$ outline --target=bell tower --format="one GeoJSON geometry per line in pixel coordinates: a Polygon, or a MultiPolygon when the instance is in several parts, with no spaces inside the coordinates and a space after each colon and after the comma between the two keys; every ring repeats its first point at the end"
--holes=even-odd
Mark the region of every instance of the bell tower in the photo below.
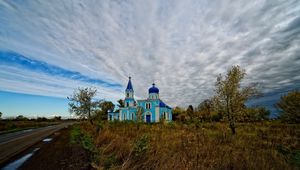
{"type": "Polygon", "coordinates": [[[125,107],[135,106],[133,105],[135,104],[134,97],[134,92],[131,81],[131,77],[129,75],[129,79],[127,87],[125,91],[125,102],[124,100],[125,107]]]}

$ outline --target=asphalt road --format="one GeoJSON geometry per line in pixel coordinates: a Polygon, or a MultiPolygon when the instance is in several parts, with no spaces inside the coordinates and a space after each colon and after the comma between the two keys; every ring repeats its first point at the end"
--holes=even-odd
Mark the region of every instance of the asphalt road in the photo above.
{"type": "Polygon", "coordinates": [[[13,133],[6,134],[2,135],[0,135],[0,164],[2,164],[14,156],[28,148],[38,142],[57,131],[69,126],[70,125],[74,123],[72,122],[67,122],[69,123],[64,123],[56,125],[49,126],[35,129],[30,129],[13,133]]]}

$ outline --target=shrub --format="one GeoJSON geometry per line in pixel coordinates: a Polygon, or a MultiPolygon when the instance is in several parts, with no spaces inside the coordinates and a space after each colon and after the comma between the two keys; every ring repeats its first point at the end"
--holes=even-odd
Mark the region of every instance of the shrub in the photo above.
{"type": "Polygon", "coordinates": [[[292,91],[294,92],[290,92],[286,95],[282,96],[279,102],[278,102],[276,106],[278,107],[281,112],[280,118],[284,121],[285,121],[293,123],[299,123],[300,121],[300,91],[292,91]]]}
{"type": "Polygon", "coordinates": [[[150,139],[148,135],[145,134],[141,136],[135,140],[134,145],[133,151],[135,154],[135,156],[139,156],[144,153],[149,149],[149,139],[150,139]]]}

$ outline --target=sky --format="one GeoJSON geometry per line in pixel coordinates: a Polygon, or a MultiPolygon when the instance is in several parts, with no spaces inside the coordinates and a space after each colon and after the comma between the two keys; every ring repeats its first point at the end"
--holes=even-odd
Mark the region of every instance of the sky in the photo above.
{"type": "Polygon", "coordinates": [[[160,90],[160,98],[172,107],[177,106],[185,107],[191,104],[196,106],[203,100],[211,97],[214,93],[214,84],[218,75],[223,74],[233,65],[239,65],[246,70],[247,74],[243,84],[255,82],[259,83],[259,88],[265,96],[251,102],[256,105],[266,105],[275,112],[273,106],[283,94],[300,87],[300,0],[294,0],[214,0],[111,0],[107,1],[91,0],[84,1],[78,0],[55,0],[51,1],[37,0],[0,0],[0,111],[7,117],[21,114],[28,116],[44,115],[49,116],[57,114],[69,116],[66,97],[71,95],[77,87],[94,87],[98,89],[97,98],[114,101],[123,98],[129,75],[131,76],[136,99],[147,98],[148,89],[154,81],[160,90]]]}

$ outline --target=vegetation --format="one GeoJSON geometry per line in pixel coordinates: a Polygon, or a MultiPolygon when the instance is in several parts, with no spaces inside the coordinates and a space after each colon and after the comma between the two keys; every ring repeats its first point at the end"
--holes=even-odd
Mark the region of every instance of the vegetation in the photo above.
{"type": "Polygon", "coordinates": [[[30,120],[28,118],[22,115],[18,115],[15,119],[15,120],[19,121],[23,121],[30,120]]]}
{"type": "Polygon", "coordinates": [[[118,102],[118,107],[124,107],[124,100],[120,99],[116,102],[118,102]]]}
{"type": "Polygon", "coordinates": [[[173,107],[172,114],[173,121],[184,121],[185,119],[185,113],[183,109],[178,106],[174,108],[173,107]]]}
{"type": "Polygon", "coordinates": [[[213,102],[209,99],[207,99],[205,100],[199,104],[197,108],[198,112],[198,116],[199,118],[202,122],[205,121],[212,121],[212,116],[210,116],[214,114],[213,111],[213,102]]]}
{"type": "Polygon", "coordinates": [[[81,125],[81,131],[92,139],[88,148],[97,147],[92,149],[98,153],[93,162],[94,166],[99,169],[201,169],[295,169],[300,166],[299,161],[299,135],[298,131],[300,126],[296,124],[291,125],[265,121],[257,123],[237,123],[236,126],[237,135],[232,135],[230,129],[223,123],[203,123],[199,127],[195,123],[187,124],[173,122],[169,124],[140,124],[139,130],[135,128],[135,124],[130,122],[106,122],[101,133],[97,133],[92,125],[87,123],[81,125]]]}
{"type": "MultiPolygon", "coordinates": [[[[299,133],[300,125],[296,124],[284,124],[277,120],[273,121],[269,120],[270,111],[261,106],[247,107],[245,103],[252,98],[260,95],[254,83],[247,86],[241,86],[241,82],[247,73],[238,66],[234,66],[227,72],[226,76],[219,75],[215,85],[215,90],[216,94],[211,98],[203,101],[195,108],[191,105],[186,108],[175,107],[173,110],[173,122],[168,123],[162,120],[160,123],[146,124],[141,123],[143,110],[141,106],[137,108],[137,122],[127,121],[117,122],[101,122],[101,131],[92,124],[85,122],[75,128],[71,131],[72,141],[82,145],[90,154],[93,160],[92,164],[97,169],[281,169],[296,169],[300,167],[299,133]]],[[[299,122],[299,92],[296,92],[283,96],[277,106],[282,111],[281,118],[290,122],[295,123],[299,122]]],[[[111,102],[102,102],[99,106],[97,113],[106,115],[108,110],[114,108],[111,102]]],[[[118,106],[124,107],[124,101],[119,99],[118,106]]]]}
{"type": "Polygon", "coordinates": [[[186,111],[187,114],[190,120],[193,120],[194,118],[194,110],[192,105],[189,105],[186,111]]]}
{"type": "Polygon", "coordinates": [[[92,88],[77,88],[79,89],[75,90],[72,96],[67,98],[70,100],[69,105],[69,111],[80,117],[82,119],[87,119],[89,120],[92,125],[93,123],[92,119],[95,115],[98,107],[99,107],[100,103],[100,101],[94,99],[94,98],[96,94],[97,90],[92,88]]]}
{"type": "Polygon", "coordinates": [[[139,106],[137,108],[137,112],[136,117],[137,115],[137,121],[138,123],[142,122],[142,115],[144,111],[143,107],[139,106]]]}
{"type": "Polygon", "coordinates": [[[235,127],[235,123],[239,116],[246,109],[245,102],[248,100],[252,97],[258,95],[258,91],[256,90],[255,85],[255,84],[248,85],[250,86],[241,87],[241,82],[243,78],[244,78],[246,74],[245,70],[242,69],[238,66],[234,66],[229,70],[228,70],[227,74],[224,78],[221,74],[217,77],[216,88],[215,90],[216,94],[213,98],[213,100],[217,109],[219,113],[224,114],[224,117],[227,118],[228,123],[229,121],[229,126],[233,134],[237,133],[236,132],[235,127]]]}
{"type": "Polygon", "coordinates": [[[286,95],[282,96],[279,102],[278,102],[276,106],[280,109],[281,113],[280,118],[284,121],[294,123],[299,123],[300,121],[300,92],[298,91],[294,91],[290,92],[286,95]]]}
{"type": "Polygon", "coordinates": [[[107,120],[107,117],[108,111],[113,111],[114,109],[114,104],[110,101],[102,101],[104,102],[100,102],[99,107],[100,109],[101,107],[101,111],[97,113],[101,114],[100,115],[100,119],[105,120],[107,120]]]}
{"type": "Polygon", "coordinates": [[[260,106],[255,106],[257,107],[247,108],[245,109],[239,117],[239,121],[242,122],[251,122],[267,120],[269,119],[270,111],[268,110],[264,107],[260,106]]]}
{"type": "Polygon", "coordinates": [[[41,121],[37,119],[29,119],[23,116],[21,120],[19,115],[18,118],[4,119],[0,121],[0,134],[9,133],[24,130],[29,129],[36,128],[53,125],[54,125],[60,122],[51,119],[47,119],[47,121],[41,121]]]}

